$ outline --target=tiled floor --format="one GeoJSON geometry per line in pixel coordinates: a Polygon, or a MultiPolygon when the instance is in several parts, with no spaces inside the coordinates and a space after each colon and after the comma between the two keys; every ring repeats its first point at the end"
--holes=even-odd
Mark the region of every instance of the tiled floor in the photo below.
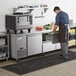
{"type": "MultiPolygon", "coordinates": [[[[22,75],[23,76],[76,76],[76,60],[71,60],[73,61],[70,61],[56,65],[55,66],[47,67],[47,68],[36,71],[26,74],[22,75]]],[[[0,69],[0,76],[21,76],[19,75],[18,75],[14,73],[7,71],[1,68],[0,69]]],[[[10,61],[6,62],[8,61],[4,61],[0,62],[0,67],[3,66],[16,63],[15,61],[11,60],[10,61]]],[[[76,49],[76,48],[72,49],[70,50],[73,50],[75,53],[76,49]]]]}

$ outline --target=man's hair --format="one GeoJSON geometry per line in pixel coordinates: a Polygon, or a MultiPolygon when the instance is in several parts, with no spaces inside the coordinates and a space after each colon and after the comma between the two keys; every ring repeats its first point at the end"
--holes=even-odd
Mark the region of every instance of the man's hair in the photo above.
{"type": "Polygon", "coordinates": [[[54,6],[54,11],[59,10],[60,10],[60,7],[56,6],[55,8],[54,6]]]}

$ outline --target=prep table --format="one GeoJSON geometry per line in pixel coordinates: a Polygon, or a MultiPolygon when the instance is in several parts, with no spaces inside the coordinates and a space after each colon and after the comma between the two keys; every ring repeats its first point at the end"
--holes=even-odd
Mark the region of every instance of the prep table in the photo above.
{"type": "MultiPolygon", "coordinates": [[[[49,35],[50,33],[52,33],[52,29],[51,30],[44,30],[44,29],[42,31],[36,31],[35,28],[32,28],[30,33],[23,33],[23,35],[22,34],[20,35],[20,34],[15,34],[15,35],[10,34],[13,36],[11,38],[12,39],[11,42],[13,42],[12,46],[11,47],[13,47],[13,49],[11,50],[12,51],[11,54],[12,55],[12,58],[16,59],[17,60],[21,58],[24,58],[24,57],[31,56],[31,55],[41,54],[41,53],[46,53],[46,52],[55,51],[61,48],[60,46],[60,43],[52,43],[51,37],[52,35],[49,35]],[[16,49],[14,49],[13,45],[19,46],[18,48],[16,47],[16,49]],[[43,39],[45,34],[45,40],[43,39]],[[13,55],[14,53],[16,56],[13,55]],[[12,41],[12,40],[15,40],[15,41],[12,41]],[[16,51],[13,51],[13,49],[16,51]],[[14,39],[12,39],[12,38],[14,38],[14,39]],[[24,46],[22,47],[22,45],[24,46]],[[23,52],[25,50],[25,52],[23,52]],[[27,38],[25,39],[25,38],[27,38]],[[25,40],[23,41],[23,40],[25,40]],[[20,50],[22,50],[20,51],[20,50]],[[14,52],[12,53],[12,52],[14,52]],[[24,54],[24,53],[26,53],[24,54]],[[14,36],[14,37],[13,37],[14,36]],[[22,52],[23,52],[23,53],[22,52]]],[[[76,45],[76,37],[69,41],[69,43],[71,44],[71,42],[74,42],[74,44],[70,45],[70,46],[76,45]]],[[[72,26],[71,28],[75,30],[74,35],[76,35],[76,26],[72,26]]]]}

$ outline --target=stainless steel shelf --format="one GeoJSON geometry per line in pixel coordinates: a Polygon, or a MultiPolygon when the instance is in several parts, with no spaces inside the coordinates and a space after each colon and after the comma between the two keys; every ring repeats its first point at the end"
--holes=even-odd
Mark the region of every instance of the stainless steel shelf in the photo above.
{"type": "Polygon", "coordinates": [[[9,46],[7,45],[0,45],[0,48],[7,47],[9,46]]]}
{"type": "Polygon", "coordinates": [[[1,55],[0,60],[4,60],[4,59],[8,60],[9,56],[9,35],[5,33],[0,33],[1,40],[2,38],[5,39],[5,44],[4,45],[0,45],[0,50],[1,48],[0,53],[0,57],[1,55]]]}

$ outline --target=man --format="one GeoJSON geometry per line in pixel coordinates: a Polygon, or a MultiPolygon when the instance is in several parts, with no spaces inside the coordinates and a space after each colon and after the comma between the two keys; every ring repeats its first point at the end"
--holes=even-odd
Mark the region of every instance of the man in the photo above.
{"type": "Polygon", "coordinates": [[[58,6],[54,8],[54,12],[57,14],[56,17],[55,25],[53,27],[53,31],[55,32],[58,26],[59,28],[59,39],[61,47],[61,55],[59,55],[65,59],[66,59],[70,58],[68,56],[68,38],[69,34],[68,33],[69,29],[68,31],[69,23],[69,18],[68,14],[64,12],[63,12],[58,6]]]}

